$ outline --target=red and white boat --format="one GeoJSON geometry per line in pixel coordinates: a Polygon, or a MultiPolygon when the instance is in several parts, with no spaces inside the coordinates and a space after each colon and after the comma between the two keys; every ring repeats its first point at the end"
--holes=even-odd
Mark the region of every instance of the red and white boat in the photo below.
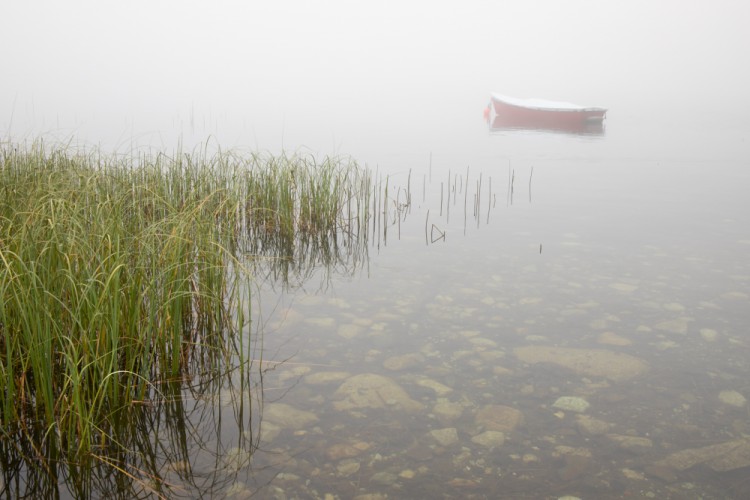
{"type": "Polygon", "coordinates": [[[601,125],[606,116],[607,108],[583,106],[567,102],[538,99],[523,99],[492,93],[490,102],[484,112],[486,121],[508,127],[532,128],[569,129],[584,128],[591,125],[601,125]]]}

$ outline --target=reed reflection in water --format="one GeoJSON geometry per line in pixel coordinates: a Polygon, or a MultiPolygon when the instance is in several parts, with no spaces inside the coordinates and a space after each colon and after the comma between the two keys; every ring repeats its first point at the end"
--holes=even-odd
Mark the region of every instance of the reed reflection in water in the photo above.
{"type": "Polygon", "coordinates": [[[375,217],[372,210],[390,204],[369,171],[348,159],[299,156],[195,152],[126,159],[104,156],[99,152],[73,152],[37,143],[28,148],[4,144],[0,157],[4,196],[0,206],[2,246],[0,329],[6,348],[0,356],[0,375],[6,390],[0,401],[3,492],[8,495],[97,497],[192,496],[245,487],[251,455],[257,445],[264,370],[275,365],[263,361],[261,324],[252,322],[252,288],[264,280],[297,287],[324,269],[323,275],[354,272],[366,263],[371,228],[387,227],[384,210],[375,217]]]}

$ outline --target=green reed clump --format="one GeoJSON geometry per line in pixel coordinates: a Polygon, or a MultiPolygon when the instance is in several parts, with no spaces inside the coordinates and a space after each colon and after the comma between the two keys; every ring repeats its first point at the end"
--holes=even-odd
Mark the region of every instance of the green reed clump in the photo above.
{"type": "Polygon", "coordinates": [[[261,264],[268,264],[268,258],[272,259],[271,265],[256,266],[256,271],[265,273],[286,285],[302,282],[317,269],[346,268],[346,273],[361,265],[367,253],[367,227],[372,218],[369,208],[374,186],[370,171],[349,160],[328,157],[319,162],[312,156],[286,155],[271,157],[256,154],[245,159],[244,170],[255,173],[242,182],[246,203],[242,208],[250,237],[243,240],[245,253],[267,257],[261,264]]]}
{"type": "Polygon", "coordinates": [[[312,254],[310,247],[328,253],[342,241],[347,248],[361,248],[366,241],[370,188],[369,173],[350,161],[328,158],[321,162],[304,156],[238,155],[231,153],[162,154],[126,159],[93,154],[74,154],[37,143],[26,149],[7,144],[0,146],[0,384],[0,438],[26,439],[39,461],[51,447],[75,458],[106,445],[119,410],[159,397],[159,384],[208,376],[227,369],[243,355],[232,350],[243,328],[241,284],[256,257],[267,256],[289,263],[312,254]]]}

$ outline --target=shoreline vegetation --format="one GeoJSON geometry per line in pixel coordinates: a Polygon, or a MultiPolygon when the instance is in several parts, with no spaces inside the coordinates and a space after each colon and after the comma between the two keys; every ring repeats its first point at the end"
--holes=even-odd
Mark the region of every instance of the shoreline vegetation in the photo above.
{"type": "Polygon", "coordinates": [[[151,486],[159,482],[154,473],[135,469],[116,459],[129,452],[132,430],[122,430],[132,413],[170,403],[186,387],[196,387],[235,371],[247,370],[251,361],[250,290],[254,281],[272,278],[291,286],[316,266],[358,268],[366,258],[369,227],[376,227],[374,213],[386,204],[370,171],[347,158],[288,155],[217,153],[205,152],[145,155],[129,159],[97,152],[82,154],[36,142],[29,146],[0,143],[0,434],[5,481],[28,481],[40,475],[70,475],[71,490],[86,495],[81,477],[98,463],[133,480],[146,475],[151,486]],[[26,470],[26,479],[8,477],[14,467],[26,470]],[[55,470],[62,462],[70,467],[66,474],[55,470]],[[10,455],[26,465],[11,463],[10,455]]]}

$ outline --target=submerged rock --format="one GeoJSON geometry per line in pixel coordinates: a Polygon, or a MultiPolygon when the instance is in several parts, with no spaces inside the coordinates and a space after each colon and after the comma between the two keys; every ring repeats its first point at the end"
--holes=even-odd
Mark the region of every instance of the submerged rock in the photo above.
{"type": "Polygon", "coordinates": [[[632,292],[638,289],[637,285],[626,283],[616,282],[610,284],[609,287],[615,290],[623,292],[628,293],[632,292]]]}
{"type": "Polygon", "coordinates": [[[347,378],[350,376],[349,372],[341,371],[326,371],[322,372],[319,372],[308,375],[305,378],[305,382],[309,384],[316,385],[326,384],[334,382],[338,382],[347,378]]]}
{"type": "Polygon", "coordinates": [[[558,470],[558,476],[564,481],[570,481],[581,476],[586,473],[589,468],[592,461],[592,458],[588,456],[573,454],[564,455],[564,467],[558,470]]]}
{"type": "Polygon", "coordinates": [[[530,364],[545,363],[551,363],[571,370],[580,375],[602,377],[614,381],[624,381],[638,376],[649,370],[646,362],[631,355],[600,349],[585,349],[530,345],[514,349],[514,354],[522,361],[530,364]]]}
{"type": "Polygon", "coordinates": [[[421,379],[417,380],[416,384],[423,387],[433,390],[437,396],[443,396],[453,391],[453,389],[443,384],[432,379],[426,378],[421,379]]]}
{"type": "Polygon", "coordinates": [[[511,432],[523,423],[523,414],[518,410],[511,407],[500,405],[487,405],[479,410],[476,415],[475,420],[477,424],[487,430],[506,432],[511,432]]]}
{"type": "Polygon", "coordinates": [[[274,440],[282,431],[282,427],[272,422],[264,421],[262,424],[260,431],[260,437],[264,444],[267,444],[274,440]]]}
{"type": "Polygon", "coordinates": [[[497,347],[497,343],[493,340],[481,337],[474,337],[468,341],[475,346],[480,347],[488,347],[492,348],[497,347]]]}
{"type": "Polygon", "coordinates": [[[582,414],[576,415],[576,426],[580,433],[587,435],[601,435],[607,433],[612,425],[610,423],[582,414]]]}
{"type": "Polygon", "coordinates": [[[472,438],[472,442],[490,448],[498,447],[503,445],[505,440],[505,436],[503,432],[489,430],[477,435],[472,438]]]}
{"type": "Polygon", "coordinates": [[[450,428],[438,429],[430,431],[430,436],[442,446],[447,447],[457,443],[459,439],[458,440],[458,436],[457,429],[453,427],[450,428]]]}
{"type": "Polygon", "coordinates": [[[336,319],[333,317],[310,317],[303,320],[307,323],[311,325],[325,329],[331,329],[336,326],[336,319]]]}
{"type": "Polygon", "coordinates": [[[345,324],[339,326],[337,330],[337,334],[341,337],[345,339],[351,339],[357,336],[364,330],[363,326],[351,323],[345,324]]]}
{"type": "Polygon", "coordinates": [[[552,406],[555,408],[567,411],[570,411],[578,413],[584,413],[589,408],[590,404],[584,399],[579,397],[568,396],[564,396],[557,399],[552,406]]]}
{"type": "Polygon", "coordinates": [[[370,448],[370,444],[362,441],[357,442],[338,443],[331,446],[326,450],[326,455],[330,460],[335,461],[343,459],[356,457],[366,451],[370,448]]]}
{"type": "Polygon", "coordinates": [[[666,331],[666,332],[684,335],[688,332],[690,318],[683,317],[675,319],[664,321],[655,325],[656,330],[666,331]]]}
{"type": "Polygon", "coordinates": [[[603,333],[598,336],[597,341],[600,344],[616,346],[627,346],[633,344],[630,340],[626,338],[609,331],[603,333]]]}
{"type": "Polygon", "coordinates": [[[357,409],[394,407],[409,412],[423,410],[423,405],[409,397],[405,390],[390,378],[372,373],[364,373],[352,377],[344,382],[336,391],[333,396],[334,400],[333,406],[338,410],[353,410],[357,409]]]}
{"type": "Polygon", "coordinates": [[[399,473],[399,477],[405,479],[411,479],[415,477],[416,476],[416,472],[414,470],[410,469],[404,469],[399,473]]]}
{"type": "Polygon", "coordinates": [[[449,423],[461,417],[463,411],[463,407],[461,404],[447,401],[442,401],[435,404],[432,410],[438,420],[444,423],[449,423]]]}
{"type": "Polygon", "coordinates": [[[656,468],[666,467],[680,471],[685,470],[697,465],[702,464],[717,472],[724,472],[750,466],[750,439],[745,438],[703,447],[686,449],[672,454],[654,464],[656,468]]]}
{"type": "Polygon", "coordinates": [[[634,436],[615,434],[607,434],[607,438],[617,444],[623,449],[634,452],[644,452],[649,450],[652,448],[653,444],[651,440],[647,438],[634,436]]]}
{"type": "Polygon", "coordinates": [[[349,476],[355,473],[359,472],[361,466],[359,461],[352,459],[345,459],[340,462],[336,467],[339,475],[344,476],[349,476]]]}
{"type": "Polygon", "coordinates": [[[386,486],[390,486],[397,482],[398,476],[394,473],[384,471],[373,474],[370,478],[370,482],[386,486]]]}
{"type": "Polygon", "coordinates": [[[736,407],[741,408],[745,406],[747,401],[745,397],[740,393],[734,390],[722,390],[718,395],[719,400],[725,404],[736,407]]]}
{"type": "Polygon", "coordinates": [[[397,371],[403,370],[417,366],[419,366],[423,364],[425,360],[424,356],[418,353],[410,353],[408,354],[398,355],[387,358],[382,365],[387,369],[397,371]]]}
{"type": "Polygon", "coordinates": [[[249,465],[252,454],[252,450],[236,447],[228,449],[223,457],[224,465],[228,472],[235,473],[241,470],[249,465]]]}
{"type": "Polygon", "coordinates": [[[708,328],[704,328],[700,330],[700,334],[703,339],[708,342],[714,342],[716,341],[718,337],[718,333],[716,330],[708,328]]]}
{"type": "Polygon", "coordinates": [[[313,423],[318,421],[318,417],[312,412],[296,409],[290,405],[282,403],[274,403],[263,406],[263,418],[276,425],[281,428],[296,430],[302,429],[313,423]]]}

